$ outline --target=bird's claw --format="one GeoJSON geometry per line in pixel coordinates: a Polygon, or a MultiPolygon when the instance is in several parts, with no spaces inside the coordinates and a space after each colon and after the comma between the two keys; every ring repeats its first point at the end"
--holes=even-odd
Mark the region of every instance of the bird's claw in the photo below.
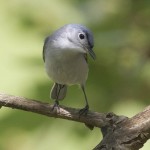
{"type": "Polygon", "coordinates": [[[59,102],[56,100],[51,110],[52,111],[54,111],[56,109],[58,112],[60,108],[59,106],[59,102]]]}
{"type": "Polygon", "coordinates": [[[79,117],[83,115],[87,115],[87,114],[89,110],[89,106],[87,105],[79,111],[79,117]]]}

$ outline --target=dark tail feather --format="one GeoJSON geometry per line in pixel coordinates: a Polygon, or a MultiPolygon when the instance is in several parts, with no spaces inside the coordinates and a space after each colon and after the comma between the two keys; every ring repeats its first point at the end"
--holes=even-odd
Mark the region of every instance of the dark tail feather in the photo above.
{"type": "Polygon", "coordinates": [[[57,100],[61,100],[65,98],[67,90],[67,86],[66,85],[62,85],[57,83],[54,83],[54,84],[51,91],[51,98],[57,100]]]}

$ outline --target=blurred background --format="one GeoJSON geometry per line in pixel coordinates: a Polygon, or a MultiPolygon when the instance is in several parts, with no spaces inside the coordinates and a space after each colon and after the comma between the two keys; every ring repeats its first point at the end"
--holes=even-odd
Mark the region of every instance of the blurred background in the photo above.
{"type": "MultiPolygon", "coordinates": [[[[88,98],[91,110],[102,112],[113,112],[119,115],[125,115],[130,117],[143,110],[150,102],[150,1],[148,0],[75,0],[8,0],[0,0],[0,78],[0,92],[36,99],[40,100],[44,102],[53,103],[49,98],[49,93],[52,83],[48,78],[45,72],[42,57],[42,50],[44,38],[58,28],[69,23],[79,23],[84,25],[92,30],[95,38],[95,45],[94,50],[97,56],[96,61],[89,59],[89,64],[90,70],[86,88],[88,98]]],[[[0,110],[0,150],[87,150],[91,150],[100,142],[101,136],[100,130],[96,128],[92,131],[85,127],[84,124],[58,119],[51,118],[31,113],[2,107],[0,110]]],[[[67,97],[60,103],[63,105],[78,108],[84,107],[84,99],[83,94],[78,86],[73,86],[69,88],[67,97]]],[[[149,150],[150,142],[147,142],[141,150],[149,150]]]]}

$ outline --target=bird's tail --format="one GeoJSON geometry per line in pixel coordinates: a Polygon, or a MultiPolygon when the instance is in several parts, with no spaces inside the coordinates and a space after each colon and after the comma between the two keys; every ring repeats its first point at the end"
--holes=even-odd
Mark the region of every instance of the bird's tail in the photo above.
{"type": "Polygon", "coordinates": [[[54,83],[53,88],[52,86],[50,97],[51,95],[51,99],[58,100],[63,100],[65,98],[67,90],[67,86],[65,85],[60,84],[56,83],[54,83]]]}

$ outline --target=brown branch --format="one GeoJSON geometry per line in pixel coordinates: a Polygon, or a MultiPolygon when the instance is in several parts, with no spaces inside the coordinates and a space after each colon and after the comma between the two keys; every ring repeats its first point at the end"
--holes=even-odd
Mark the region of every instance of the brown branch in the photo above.
{"type": "Polygon", "coordinates": [[[141,112],[131,118],[127,118],[125,119],[121,122],[117,123],[118,122],[112,123],[112,126],[108,126],[102,127],[102,132],[104,136],[102,142],[101,140],[100,144],[95,147],[94,150],[139,150],[143,145],[150,137],[150,106],[149,106],[146,108],[141,112]]]}
{"type": "Polygon", "coordinates": [[[83,115],[79,117],[79,109],[71,108],[63,106],[60,106],[60,107],[59,111],[55,110],[56,111],[52,111],[52,106],[47,103],[43,103],[36,100],[29,99],[21,97],[4,94],[0,94],[0,106],[9,107],[13,108],[32,112],[44,115],[50,117],[60,118],[79,122],[84,123],[89,127],[100,127],[103,134],[103,138],[101,142],[93,149],[96,150],[137,150],[142,147],[145,142],[150,138],[150,106],[148,107],[143,111],[131,118],[129,118],[122,116],[118,116],[112,113],[101,113],[89,111],[87,115],[83,115]]]}
{"type": "Polygon", "coordinates": [[[89,111],[89,113],[85,116],[80,116],[79,118],[79,111],[80,109],[71,108],[63,106],[60,106],[60,107],[59,111],[54,110],[53,112],[52,109],[53,105],[47,104],[49,103],[43,103],[43,102],[31,99],[29,99],[21,97],[4,94],[1,94],[0,92],[0,106],[9,107],[22,110],[28,111],[44,115],[51,117],[60,118],[75,121],[84,123],[92,126],[99,127],[105,126],[108,122],[106,118],[106,115],[108,114],[93,112],[89,111]]]}

